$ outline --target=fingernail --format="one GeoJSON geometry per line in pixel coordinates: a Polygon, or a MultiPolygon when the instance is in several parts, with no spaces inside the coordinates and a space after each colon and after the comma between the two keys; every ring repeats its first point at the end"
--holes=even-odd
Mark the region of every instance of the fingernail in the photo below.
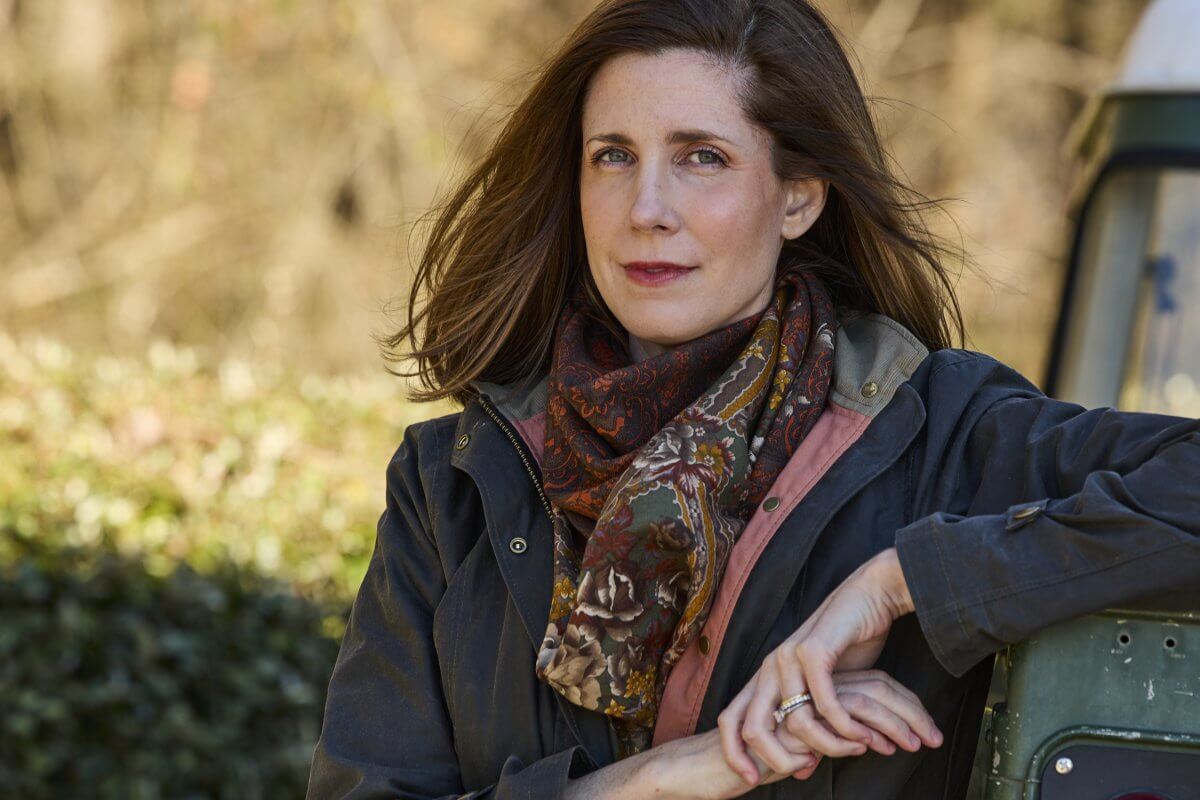
{"type": "Polygon", "coordinates": [[[931,739],[934,743],[934,746],[940,746],[943,742],[943,736],[939,729],[934,728],[931,739]]]}
{"type": "Polygon", "coordinates": [[[757,773],[745,772],[741,774],[747,783],[752,784],[756,784],[758,781],[758,777],[757,773]]]}
{"type": "Polygon", "coordinates": [[[915,735],[911,735],[908,739],[909,745],[915,748],[919,747],[921,743],[919,738],[915,735]]]}
{"type": "Polygon", "coordinates": [[[799,765],[793,770],[793,777],[794,777],[805,771],[811,769],[815,762],[812,758],[807,758],[799,761],[799,765]]]}

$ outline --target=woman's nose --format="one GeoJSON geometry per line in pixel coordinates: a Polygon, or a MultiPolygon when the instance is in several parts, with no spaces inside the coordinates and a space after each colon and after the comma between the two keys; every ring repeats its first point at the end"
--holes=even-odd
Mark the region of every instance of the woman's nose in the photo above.
{"type": "Polygon", "coordinates": [[[664,188],[662,179],[657,176],[647,174],[638,182],[636,195],[630,212],[631,224],[639,230],[674,229],[677,225],[677,217],[673,207],[670,192],[664,188]]]}

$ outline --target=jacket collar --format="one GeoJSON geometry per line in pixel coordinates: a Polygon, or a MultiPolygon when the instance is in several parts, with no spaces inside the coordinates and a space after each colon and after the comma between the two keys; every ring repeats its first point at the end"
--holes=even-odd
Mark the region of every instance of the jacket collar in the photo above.
{"type": "MultiPolygon", "coordinates": [[[[839,316],[839,325],[835,340],[833,379],[830,401],[873,418],[890,402],[898,387],[908,379],[928,354],[927,348],[909,331],[898,322],[882,314],[844,311],[839,316]]],[[[547,400],[548,374],[543,374],[506,384],[474,380],[471,385],[526,436],[522,423],[545,412],[547,400]]],[[[540,453],[541,443],[525,440],[533,453],[540,453]]]]}

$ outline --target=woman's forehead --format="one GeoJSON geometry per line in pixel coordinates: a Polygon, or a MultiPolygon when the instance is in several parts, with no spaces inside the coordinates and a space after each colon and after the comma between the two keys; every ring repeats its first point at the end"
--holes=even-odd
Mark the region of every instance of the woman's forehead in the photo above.
{"type": "Polygon", "coordinates": [[[619,144],[648,144],[658,141],[669,144],[684,138],[720,138],[740,146],[749,146],[749,123],[745,118],[735,92],[736,83],[728,72],[717,69],[704,55],[694,51],[670,51],[660,55],[623,54],[607,61],[593,78],[584,104],[582,121],[585,140],[596,137],[619,144]],[[711,133],[715,136],[687,137],[683,133],[711,133]]]}

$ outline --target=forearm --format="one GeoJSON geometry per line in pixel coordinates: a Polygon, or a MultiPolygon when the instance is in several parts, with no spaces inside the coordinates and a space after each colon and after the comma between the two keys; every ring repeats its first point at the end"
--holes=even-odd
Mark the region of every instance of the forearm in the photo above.
{"type": "Polygon", "coordinates": [[[568,782],[563,797],[567,800],[634,800],[653,797],[666,799],[674,796],[662,789],[657,778],[664,747],[651,749],[605,766],[568,782]]]}
{"type": "MultiPolygon", "coordinates": [[[[727,763],[722,749],[719,730],[714,729],[665,743],[592,772],[568,783],[562,796],[571,800],[640,800],[645,797],[660,800],[721,800],[738,797],[754,787],[745,781],[727,763]]],[[[765,782],[779,780],[786,776],[772,775],[760,759],[752,757],[765,782]]]]}
{"type": "Polygon", "coordinates": [[[1131,471],[1095,470],[1086,477],[1080,490],[1068,497],[1036,499],[1014,505],[1001,513],[966,516],[937,512],[897,532],[897,544],[926,638],[945,668],[958,676],[988,654],[1050,625],[1107,607],[1124,604],[1153,593],[1193,586],[1200,575],[1200,504],[1194,486],[1200,471],[1200,434],[1175,443],[1131,471]]]}
{"type": "Polygon", "coordinates": [[[991,404],[972,426],[957,422],[967,433],[965,440],[937,449],[919,481],[930,488],[914,499],[913,521],[896,532],[895,543],[926,640],[945,669],[958,677],[992,653],[1051,624],[1177,587],[1194,586],[1200,573],[1200,496],[1195,489],[1200,471],[1200,420],[1101,408],[1091,409],[1041,396],[1010,373],[1008,382],[1000,381],[991,393],[1017,392],[991,404]]]}

